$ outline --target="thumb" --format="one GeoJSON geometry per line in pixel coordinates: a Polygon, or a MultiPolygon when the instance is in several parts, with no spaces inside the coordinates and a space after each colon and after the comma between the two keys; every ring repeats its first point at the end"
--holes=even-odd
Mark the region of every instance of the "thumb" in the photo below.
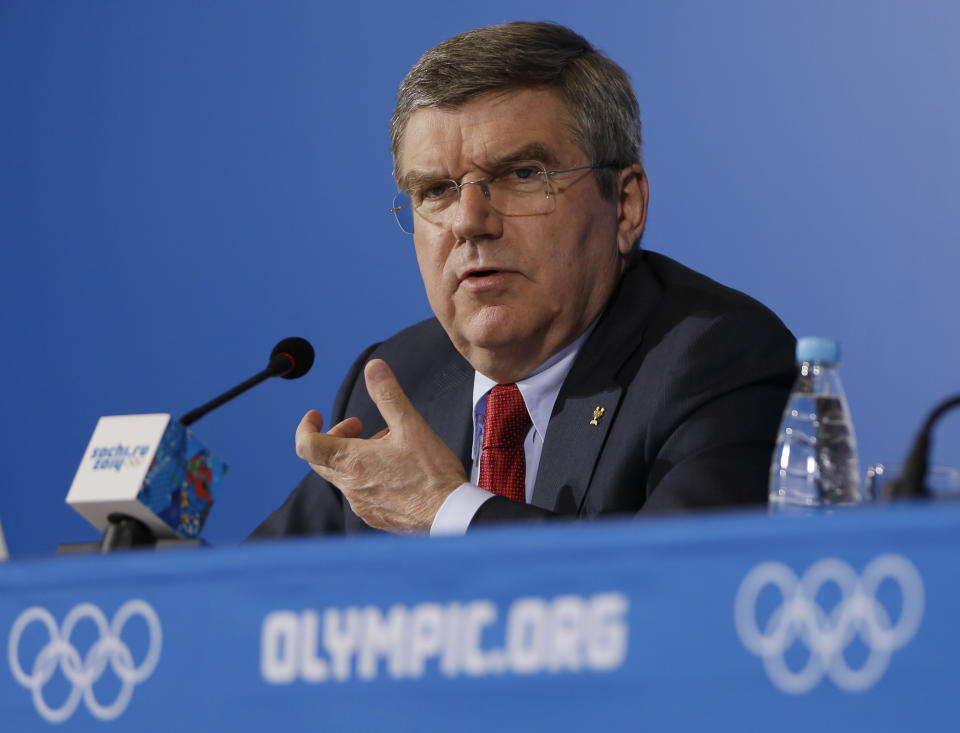
{"type": "Polygon", "coordinates": [[[366,364],[364,375],[368,392],[376,405],[388,427],[392,430],[402,429],[403,424],[411,419],[420,420],[419,415],[403,391],[392,371],[385,361],[378,359],[374,359],[366,364]]]}

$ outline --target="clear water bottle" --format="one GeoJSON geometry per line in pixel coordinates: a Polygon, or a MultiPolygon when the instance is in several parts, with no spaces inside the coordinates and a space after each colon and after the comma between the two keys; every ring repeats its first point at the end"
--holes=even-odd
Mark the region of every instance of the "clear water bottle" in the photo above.
{"type": "Polygon", "coordinates": [[[799,373],[785,410],[771,467],[769,499],[772,511],[792,511],[799,508],[827,505],[853,505],[862,501],[855,433],[839,375],[840,351],[837,341],[824,338],[803,338],[798,341],[796,351],[799,373]]]}

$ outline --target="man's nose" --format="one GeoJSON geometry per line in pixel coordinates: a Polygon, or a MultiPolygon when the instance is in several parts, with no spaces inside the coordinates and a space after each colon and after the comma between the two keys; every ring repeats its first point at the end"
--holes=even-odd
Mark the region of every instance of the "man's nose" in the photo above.
{"type": "Polygon", "coordinates": [[[455,211],[452,226],[453,233],[459,239],[471,240],[481,238],[498,238],[502,233],[502,220],[500,215],[492,208],[488,189],[483,181],[465,183],[461,188],[459,201],[455,211]]]}

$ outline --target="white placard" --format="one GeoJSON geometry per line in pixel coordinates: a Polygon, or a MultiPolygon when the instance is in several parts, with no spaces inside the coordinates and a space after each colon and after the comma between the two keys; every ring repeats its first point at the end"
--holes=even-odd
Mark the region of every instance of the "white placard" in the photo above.
{"type": "Polygon", "coordinates": [[[161,535],[175,536],[173,530],[137,500],[148,470],[171,418],[170,414],[149,414],[143,415],[107,416],[100,418],[85,452],[65,501],[101,531],[106,529],[108,514],[115,512],[125,513],[142,520],[161,535]]]}

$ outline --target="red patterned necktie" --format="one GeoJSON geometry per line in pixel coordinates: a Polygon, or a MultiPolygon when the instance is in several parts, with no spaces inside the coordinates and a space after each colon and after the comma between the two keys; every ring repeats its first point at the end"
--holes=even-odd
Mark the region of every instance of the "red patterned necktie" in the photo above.
{"type": "Polygon", "coordinates": [[[518,387],[514,384],[495,386],[487,396],[485,412],[483,442],[480,464],[479,487],[518,502],[525,502],[525,457],[523,444],[531,422],[518,387]]]}

